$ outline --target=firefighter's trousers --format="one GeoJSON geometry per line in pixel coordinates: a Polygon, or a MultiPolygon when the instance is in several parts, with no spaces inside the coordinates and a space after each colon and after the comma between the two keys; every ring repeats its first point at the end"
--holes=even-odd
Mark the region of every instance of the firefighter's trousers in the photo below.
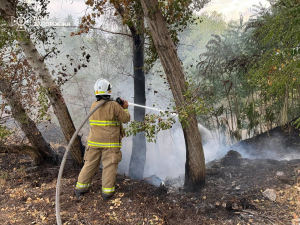
{"type": "Polygon", "coordinates": [[[77,191],[82,192],[88,192],[91,186],[92,179],[99,169],[100,163],[101,162],[103,166],[102,177],[102,195],[113,195],[115,191],[116,171],[117,173],[118,164],[122,158],[122,154],[119,148],[101,148],[88,146],[85,152],[84,158],[85,162],[83,167],[79,175],[78,180],[76,187],[77,191]]]}

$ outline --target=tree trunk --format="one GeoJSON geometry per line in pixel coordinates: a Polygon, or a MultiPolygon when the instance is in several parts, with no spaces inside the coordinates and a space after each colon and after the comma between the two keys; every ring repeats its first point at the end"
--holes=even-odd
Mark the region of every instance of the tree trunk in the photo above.
{"type": "Polygon", "coordinates": [[[36,165],[41,165],[44,161],[43,156],[39,150],[35,147],[26,145],[0,145],[0,153],[5,153],[10,154],[8,153],[24,154],[30,156],[36,165]]]}
{"type": "MultiPolygon", "coordinates": [[[[143,34],[137,34],[132,32],[133,40],[133,54],[134,76],[134,103],[142,105],[146,105],[145,88],[144,60],[144,45],[143,34]]],[[[135,179],[142,179],[143,177],[146,160],[146,140],[144,134],[144,132],[140,132],[135,136],[133,138],[132,152],[130,161],[129,170],[129,176],[135,179]]],[[[145,116],[145,109],[140,107],[134,107],[134,121],[143,121],[145,116]]]]}
{"type": "MultiPolygon", "coordinates": [[[[133,43],[133,55],[134,77],[134,103],[142,105],[146,105],[145,83],[144,64],[144,33],[143,35],[144,21],[143,13],[144,12],[140,11],[138,20],[135,24],[130,22],[126,23],[131,32],[133,43]]],[[[134,135],[133,139],[132,151],[129,168],[129,176],[135,179],[142,179],[143,177],[144,169],[146,161],[146,139],[143,131],[135,136],[134,135]]],[[[143,121],[145,114],[145,109],[138,107],[134,107],[134,117],[135,121],[143,121]]],[[[115,8],[124,20],[126,13],[124,9],[119,2],[116,1],[114,5],[115,8]]]]}
{"type": "MultiPolygon", "coordinates": [[[[50,73],[46,65],[43,61],[35,46],[32,42],[28,34],[26,34],[26,40],[19,39],[19,43],[21,47],[26,55],[28,60],[34,69],[35,72],[39,74],[39,78],[42,80],[43,84],[47,90],[47,95],[53,108],[55,114],[58,120],[63,133],[66,140],[69,142],[76,130],[63,97],[61,92],[58,86],[54,82],[50,73]]],[[[83,160],[82,156],[83,150],[83,146],[80,140],[79,136],[74,142],[70,150],[73,161],[78,165],[83,165],[83,160]]]]}
{"type": "MultiPolygon", "coordinates": [[[[186,91],[184,73],[182,69],[180,61],[178,57],[176,49],[170,35],[164,19],[160,10],[159,9],[157,0],[141,0],[142,5],[147,22],[149,28],[155,45],[161,62],[163,66],[175,100],[176,106],[179,108],[185,100],[184,94],[186,91]]],[[[185,188],[191,189],[195,190],[205,184],[205,161],[200,132],[199,133],[196,117],[195,115],[190,115],[188,119],[188,126],[184,126],[183,129],[185,140],[186,148],[185,185],[184,183],[185,188]]]]}
{"type": "MultiPolygon", "coordinates": [[[[60,126],[68,143],[75,132],[75,127],[72,120],[65,102],[61,92],[58,86],[54,82],[50,73],[45,63],[44,64],[44,59],[39,53],[32,41],[29,34],[25,32],[20,31],[18,32],[19,36],[18,41],[20,46],[23,50],[29,62],[42,81],[44,86],[47,90],[47,95],[53,108],[55,114],[58,119],[60,126]]],[[[15,6],[11,1],[5,0],[0,0],[0,11],[2,17],[11,25],[11,16],[15,16],[15,6]]],[[[74,142],[70,151],[73,161],[78,165],[83,165],[83,159],[82,157],[83,147],[79,136],[74,142]]]]}
{"type": "Polygon", "coordinates": [[[0,90],[11,108],[12,116],[18,123],[25,134],[31,145],[35,147],[39,151],[32,153],[34,160],[36,164],[41,164],[47,159],[51,158],[55,164],[57,159],[55,152],[51,149],[50,145],[46,142],[41,133],[38,129],[34,121],[27,115],[23,106],[20,100],[19,94],[15,92],[8,82],[1,78],[0,79],[0,90]]]}

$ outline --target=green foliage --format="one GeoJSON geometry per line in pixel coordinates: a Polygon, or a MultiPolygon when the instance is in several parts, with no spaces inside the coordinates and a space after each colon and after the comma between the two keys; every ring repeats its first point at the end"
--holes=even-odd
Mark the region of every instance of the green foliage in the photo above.
{"type": "Polygon", "coordinates": [[[247,106],[244,111],[245,111],[246,117],[248,121],[247,132],[248,130],[248,135],[250,135],[250,133],[253,129],[255,133],[256,131],[256,127],[257,127],[259,123],[259,119],[260,115],[259,114],[256,110],[256,108],[254,102],[253,102],[247,106]]]}
{"type": "Polygon", "coordinates": [[[145,117],[143,122],[132,121],[125,129],[126,136],[134,136],[138,133],[141,132],[145,132],[145,136],[148,142],[155,142],[156,144],[157,135],[159,131],[164,130],[170,129],[175,122],[174,115],[173,115],[168,112],[160,112],[160,114],[159,115],[151,114],[147,114],[145,117]]]}
{"type": "Polygon", "coordinates": [[[272,1],[272,5],[269,9],[259,8],[257,13],[259,16],[249,21],[248,28],[254,28],[254,37],[260,40],[260,42],[266,45],[270,46],[270,45],[279,47],[281,46],[286,49],[296,47],[299,45],[300,35],[300,30],[299,26],[300,16],[299,12],[300,8],[300,4],[299,1],[291,0],[276,0],[272,1]]]}
{"type": "MultiPolygon", "coordinates": [[[[126,136],[130,136],[135,135],[140,132],[145,132],[145,136],[148,142],[156,142],[157,134],[162,130],[166,130],[172,128],[173,124],[176,122],[175,118],[177,118],[183,127],[189,125],[189,119],[191,115],[195,115],[199,116],[207,113],[208,109],[204,106],[204,101],[201,96],[197,95],[199,86],[192,81],[190,78],[186,83],[187,90],[184,94],[185,100],[177,109],[174,105],[173,112],[168,111],[162,112],[158,115],[154,114],[147,114],[142,122],[133,121],[125,128],[126,136]]],[[[168,109],[172,108],[171,105],[168,109]]]]}
{"type": "Polygon", "coordinates": [[[276,114],[278,119],[284,122],[299,116],[299,102],[294,100],[296,91],[299,87],[300,83],[300,57],[299,50],[300,30],[299,26],[300,16],[300,5],[299,1],[287,0],[277,0],[272,2],[272,6],[268,9],[259,8],[258,13],[258,17],[249,21],[247,28],[253,30],[253,34],[252,41],[260,44],[262,51],[259,60],[253,62],[252,68],[249,72],[249,76],[253,85],[260,87],[263,90],[264,102],[272,101],[272,106],[273,113],[269,107],[265,114],[266,121],[273,121],[276,114]],[[286,114],[286,108],[288,111],[286,114]]]}
{"type": "Polygon", "coordinates": [[[206,52],[200,54],[200,61],[197,66],[200,75],[196,78],[200,82],[201,86],[199,93],[200,96],[205,96],[205,103],[208,107],[210,109],[208,114],[209,120],[205,117],[200,117],[202,123],[211,129],[227,133],[231,140],[241,139],[240,132],[245,126],[243,120],[245,117],[243,110],[245,106],[245,99],[251,89],[246,77],[248,67],[258,50],[248,45],[247,42],[251,33],[243,31],[245,26],[242,16],[238,22],[231,22],[229,23],[226,31],[221,35],[212,35],[213,38],[206,44],[206,52]]]}
{"type": "Polygon", "coordinates": [[[15,31],[10,28],[2,17],[0,15],[0,49],[6,47],[11,46],[16,38],[17,36],[15,31]]]}
{"type": "Polygon", "coordinates": [[[186,90],[187,90],[184,94],[185,101],[180,105],[181,106],[175,109],[178,113],[178,115],[179,121],[183,127],[185,127],[189,125],[189,119],[191,115],[194,115],[199,116],[207,113],[209,109],[205,107],[205,102],[203,96],[199,95],[198,94],[200,86],[198,85],[190,78],[186,83],[186,90]]]}
{"type": "Polygon", "coordinates": [[[259,83],[265,87],[268,95],[274,95],[278,97],[284,95],[286,89],[297,88],[300,83],[300,56],[299,52],[300,30],[299,26],[300,18],[300,5],[299,1],[287,0],[277,0],[272,2],[272,6],[269,10],[261,9],[260,14],[261,16],[250,21],[248,27],[254,28],[253,39],[255,41],[259,41],[263,49],[265,49],[261,57],[261,60],[257,61],[251,72],[253,82],[259,83]]]}
{"type": "Polygon", "coordinates": [[[45,87],[41,86],[40,86],[38,90],[38,96],[37,100],[39,104],[38,112],[38,121],[49,120],[51,119],[50,115],[48,110],[50,106],[50,103],[48,99],[47,94],[48,90],[45,87]]]}
{"type": "Polygon", "coordinates": [[[271,129],[274,124],[278,125],[299,116],[300,110],[299,93],[298,92],[300,83],[299,70],[300,66],[299,43],[300,37],[299,18],[300,2],[291,0],[274,0],[268,9],[259,6],[253,7],[256,11],[256,17],[251,18],[249,22],[244,23],[242,18],[237,22],[229,22],[226,32],[221,35],[214,35],[207,45],[207,51],[200,55],[200,61],[197,67],[200,71],[198,79],[201,83],[200,95],[207,96],[205,104],[212,107],[208,115],[200,117],[201,121],[208,127],[224,132],[232,139],[242,138],[237,134],[246,129],[249,136],[271,129]]]}
{"type": "Polygon", "coordinates": [[[292,125],[295,125],[297,129],[300,129],[300,118],[299,118],[293,122],[292,125]]]}
{"type": "Polygon", "coordinates": [[[4,140],[6,138],[12,134],[13,133],[9,130],[8,130],[6,126],[0,125],[0,142],[1,144],[4,140]]]}

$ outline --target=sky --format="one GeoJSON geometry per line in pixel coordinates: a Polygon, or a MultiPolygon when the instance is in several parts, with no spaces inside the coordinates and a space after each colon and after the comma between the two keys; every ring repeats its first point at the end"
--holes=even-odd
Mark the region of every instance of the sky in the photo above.
{"type": "MultiPolygon", "coordinates": [[[[202,11],[217,11],[223,13],[227,21],[228,20],[234,19],[238,19],[241,12],[246,20],[251,14],[251,9],[252,5],[258,5],[260,1],[264,6],[269,6],[268,0],[213,0],[208,4],[206,5],[202,11]]],[[[53,14],[59,15],[60,17],[65,18],[69,13],[75,18],[84,15],[85,8],[84,0],[50,0],[50,4],[48,6],[49,11],[53,14]]]]}
{"type": "Polygon", "coordinates": [[[241,13],[246,20],[248,20],[249,16],[252,14],[251,9],[253,5],[259,5],[260,2],[263,6],[268,6],[270,5],[268,1],[266,0],[212,0],[210,3],[205,6],[203,10],[206,11],[214,11],[221,12],[225,17],[227,21],[239,19],[241,13]]]}

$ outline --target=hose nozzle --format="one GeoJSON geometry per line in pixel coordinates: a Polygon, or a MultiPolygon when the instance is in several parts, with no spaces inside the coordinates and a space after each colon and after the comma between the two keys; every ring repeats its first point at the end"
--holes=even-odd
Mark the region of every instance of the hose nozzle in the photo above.
{"type": "Polygon", "coordinates": [[[123,100],[119,97],[117,97],[116,100],[116,102],[122,106],[123,106],[124,102],[124,100],[123,100]]]}

